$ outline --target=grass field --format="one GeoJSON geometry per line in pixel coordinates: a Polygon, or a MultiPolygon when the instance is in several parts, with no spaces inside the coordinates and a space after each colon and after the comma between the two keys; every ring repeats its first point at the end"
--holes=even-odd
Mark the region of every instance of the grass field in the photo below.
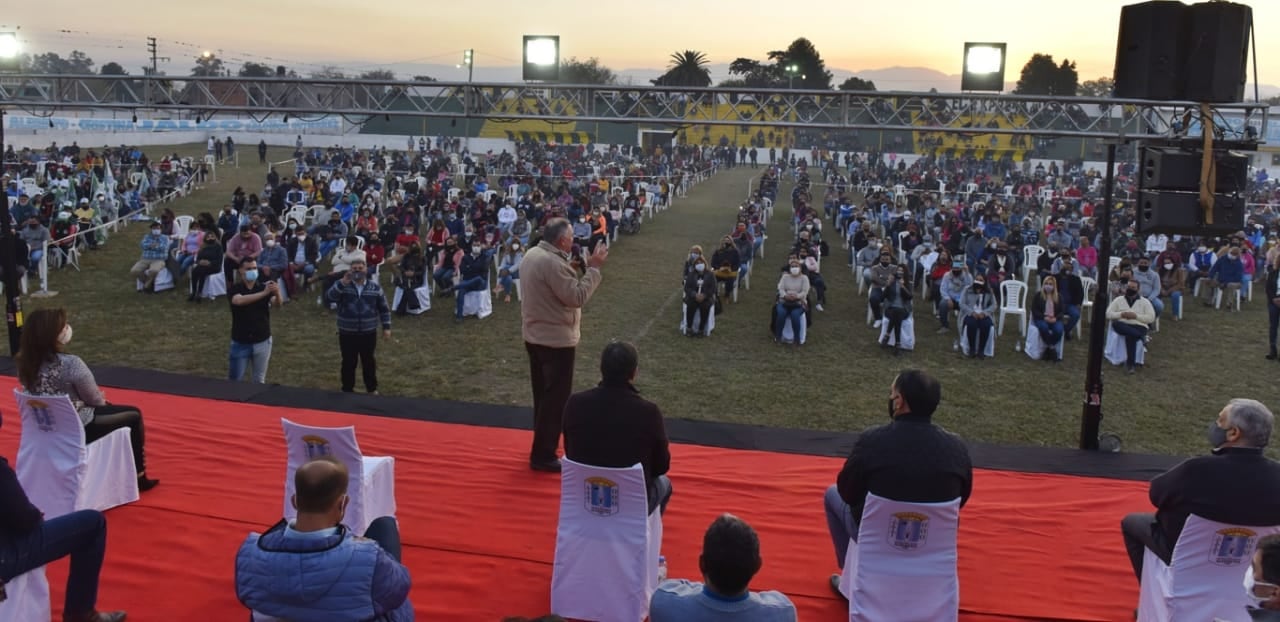
{"type": "MultiPolygon", "coordinates": [[[[797,350],[774,345],[766,328],[778,269],[792,238],[782,218],[772,225],[764,260],[758,260],[751,288],[718,317],[714,337],[700,341],[679,336],[679,269],[691,243],[710,248],[729,228],[754,170],[740,167],[714,177],[612,249],[602,285],[584,312],[575,386],[590,387],[598,380],[597,354],[611,338],[634,340],[641,351],[640,390],[661,406],[666,416],[837,431],[855,430],[884,421],[889,382],[902,367],[924,367],[940,377],[945,393],[938,421],[970,439],[1016,445],[1076,446],[1087,348],[1083,341],[1070,341],[1063,364],[1036,362],[1013,350],[1017,327],[998,340],[995,359],[967,361],[951,350],[953,334],[939,335],[926,303],[916,302],[916,351],[895,357],[877,347],[874,331],[865,324],[865,296],[857,296],[855,282],[835,246],[822,271],[828,284],[828,306],[816,319],[806,346],[797,350]]],[[[1103,429],[1123,436],[1126,451],[1180,454],[1204,453],[1203,429],[1230,397],[1253,397],[1278,408],[1280,365],[1263,359],[1267,319],[1263,300],[1257,295],[1240,313],[1217,312],[1190,301],[1183,322],[1165,320],[1151,347],[1145,372],[1129,377],[1107,366],[1103,429]]],[[[176,291],[154,296],[135,293],[128,273],[145,227],[136,225],[114,236],[104,250],[84,254],[81,271],[56,271],[49,279],[55,298],[24,298],[24,307],[67,306],[76,330],[70,350],[94,364],[121,365],[217,377],[226,375],[230,319],[225,299],[196,306],[176,291]]],[[[517,304],[495,299],[492,317],[454,325],[451,299],[442,299],[426,315],[394,320],[393,339],[378,346],[381,393],[507,404],[531,402],[517,304]]],[[[308,297],[273,313],[274,348],[268,380],[279,384],[337,390],[338,354],[334,317],[308,297]]],[[[217,182],[172,205],[178,213],[216,212],[239,184],[250,192],[261,188],[265,171],[246,149],[240,169],[220,168],[217,182]]],[[[202,145],[176,147],[183,155],[203,153],[202,145]]],[[[269,160],[289,159],[287,149],[272,149],[269,160]]],[[[780,197],[790,196],[785,182],[780,197]]]]}

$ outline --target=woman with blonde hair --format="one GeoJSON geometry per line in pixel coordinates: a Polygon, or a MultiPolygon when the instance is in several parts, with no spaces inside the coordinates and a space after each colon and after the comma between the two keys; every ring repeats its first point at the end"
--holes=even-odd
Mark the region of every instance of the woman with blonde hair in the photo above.
{"type": "Polygon", "coordinates": [[[1065,332],[1063,320],[1065,309],[1061,303],[1057,289],[1057,281],[1055,276],[1046,276],[1042,283],[1040,291],[1036,293],[1031,306],[1032,326],[1037,330],[1044,347],[1042,358],[1056,362],[1060,360],[1056,350],[1057,346],[1064,336],[1065,332]]]}
{"type": "Polygon", "coordinates": [[[20,349],[16,357],[18,379],[24,391],[32,395],[67,395],[77,410],[84,429],[86,443],[91,443],[122,427],[129,427],[139,490],[146,491],[156,486],[160,481],[146,478],[144,427],[141,411],[135,407],[108,403],[87,366],[78,356],[64,353],[64,348],[71,340],[73,332],[64,308],[34,310],[26,319],[21,336],[20,349]]]}

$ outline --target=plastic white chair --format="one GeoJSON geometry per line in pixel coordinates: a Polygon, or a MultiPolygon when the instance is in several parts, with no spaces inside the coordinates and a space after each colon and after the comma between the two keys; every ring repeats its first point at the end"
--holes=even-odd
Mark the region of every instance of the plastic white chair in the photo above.
{"type": "Polygon", "coordinates": [[[306,226],[308,218],[307,219],[308,212],[307,207],[302,205],[296,205],[288,210],[286,213],[284,222],[286,226],[289,221],[294,221],[300,226],[306,226]]]}
{"type": "Polygon", "coordinates": [[[450,201],[458,199],[461,195],[461,189],[455,187],[448,190],[447,196],[450,201]]]}
{"type": "Polygon", "coordinates": [[[1137,622],[1177,622],[1185,620],[1222,620],[1234,622],[1247,622],[1250,618],[1245,609],[1248,602],[1241,584],[1246,570],[1251,564],[1257,541],[1263,536],[1280,533],[1280,526],[1258,527],[1235,526],[1207,520],[1195,515],[1190,515],[1173,549],[1172,563],[1167,565],[1150,550],[1145,550],[1139,598],[1137,622]]]}
{"type": "MultiPolygon", "coordinates": [[[[418,309],[407,309],[407,312],[413,315],[419,315],[431,309],[431,287],[429,283],[413,290],[413,295],[416,296],[418,303],[418,309]]],[[[406,290],[400,287],[396,287],[393,296],[392,309],[399,308],[404,296],[406,295],[406,290]]]]}
{"type": "MultiPolygon", "coordinates": [[[[154,282],[153,289],[157,293],[175,288],[175,281],[172,272],[165,266],[158,274],[154,282]]],[[[136,279],[136,291],[142,291],[145,287],[145,279],[136,279]]]]}
{"type": "Polygon", "coordinates": [[[206,279],[205,284],[200,295],[203,298],[211,300],[227,294],[227,286],[225,272],[219,272],[211,275],[206,279]]]}
{"type": "Polygon", "coordinates": [[[1022,248],[1023,252],[1022,281],[1029,284],[1029,277],[1031,270],[1036,269],[1039,258],[1044,254],[1045,249],[1037,245],[1029,245],[1022,248]]]}
{"type": "Polygon", "coordinates": [[[840,581],[840,591],[849,599],[849,622],[945,622],[958,620],[959,596],[957,537],[960,499],[942,503],[907,503],[890,500],[868,493],[856,541],[851,540],[840,581]],[[911,598],[904,598],[901,589],[904,579],[912,585],[911,598]]]}
{"type": "MultiPolygon", "coordinates": [[[[909,351],[914,349],[915,342],[914,325],[914,314],[911,314],[903,321],[901,330],[902,338],[900,349],[909,351]]],[[[896,342],[895,336],[889,332],[889,321],[886,317],[881,326],[877,343],[881,342],[888,336],[888,346],[894,346],[896,342]]]]}
{"type": "Polygon", "coordinates": [[[33,396],[15,389],[14,394],[22,419],[23,430],[17,460],[17,476],[32,503],[51,518],[84,509],[105,510],[138,500],[137,474],[130,442],[130,429],[121,428],[92,443],[86,444],[83,425],[75,408],[67,395],[33,396]]]}
{"type": "MultiPolygon", "coordinates": [[[[712,312],[708,313],[709,318],[703,318],[700,310],[695,313],[693,331],[701,333],[704,320],[708,322],[706,333],[710,334],[714,331],[716,314],[713,307],[712,312]]],[[[687,315],[687,303],[682,303],[681,318],[679,329],[681,335],[687,334],[689,329],[686,322],[687,315]]]]}
{"type": "Polygon", "coordinates": [[[551,589],[551,609],[565,618],[617,622],[640,622],[647,617],[650,599],[657,586],[658,564],[663,528],[660,510],[649,513],[645,475],[640,463],[628,468],[606,468],[584,465],[565,458],[563,464],[560,508],[551,589]]]}
{"type": "Polygon", "coordinates": [[[1108,267],[1108,274],[1108,279],[1111,271],[1115,270],[1115,268],[1121,264],[1122,258],[1113,255],[1109,258],[1108,267]]]}
{"type": "MultiPolygon", "coordinates": [[[[782,326],[780,342],[786,344],[796,343],[796,337],[788,319],[782,326]]],[[[800,324],[800,328],[799,343],[803,345],[807,340],[808,313],[807,310],[800,324]]]]}
{"type": "Polygon", "coordinates": [[[350,498],[344,522],[355,534],[362,535],[374,519],[384,516],[395,516],[394,457],[369,457],[362,454],[356,440],[354,426],[331,428],[307,426],[282,418],[288,461],[285,480],[284,516],[291,521],[298,514],[292,503],[294,492],[294,473],[300,466],[313,459],[330,455],[347,466],[349,474],[348,494],[350,498]]]}
{"type": "MultiPolygon", "coordinates": [[[[1044,353],[1045,349],[1038,330],[1029,329],[1026,334],[1023,341],[1023,350],[1028,356],[1034,360],[1040,360],[1044,353]]],[[[1058,342],[1053,349],[1056,352],[1058,360],[1062,360],[1065,353],[1065,335],[1058,342]]]]}
{"type": "Polygon", "coordinates": [[[190,231],[190,226],[194,221],[194,217],[189,215],[180,215],[175,218],[174,223],[174,237],[179,240],[184,240],[190,231]]]}
{"type": "MultiPolygon", "coordinates": [[[[1218,287],[1214,293],[1214,309],[1220,309],[1224,296],[1225,287],[1218,287]]],[[[1234,290],[1235,305],[1234,303],[1234,311],[1239,312],[1241,309],[1241,302],[1242,300],[1241,287],[1234,290]]],[[[1230,307],[1230,302],[1227,303],[1230,307]]]]}
{"type": "MultiPolygon", "coordinates": [[[[1104,354],[1107,361],[1114,365],[1118,366],[1126,364],[1127,360],[1127,352],[1124,338],[1113,330],[1112,331],[1110,322],[1107,326],[1107,335],[1105,343],[1104,354]]],[[[1135,362],[1140,365],[1145,365],[1145,345],[1143,341],[1139,340],[1135,352],[1135,362]]]]}
{"type": "Polygon", "coordinates": [[[1096,294],[1097,282],[1093,277],[1080,277],[1085,300],[1080,305],[1081,318],[1076,327],[1077,331],[1077,336],[1080,336],[1080,325],[1087,321],[1091,320],[1094,303],[1094,295],[1096,294]]]}
{"type": "MultiPolygon", "coordinates": [[[[960,351],[966,356],[970,355],[970,350],[962,318],[957,316],[956,320],[958,327],[958,340],[960,351]]],[[[995,344],[997,338],[997,332],[994,326],[993,326],[988,336],[986,348],[982,354],[989,358],[994,358],[996,349],[995,344]]]]}
{"type": "Polygon", "coordinates": [[[1027,334],[1027,318],[1026,301],[1028,289],[1025,283],[1011,279],[1006,279],[1000,283],[1001,297],[997,325],[997,333],[1002,335],[1003,333],[1006,316],[1017,316],[1022,336],[1027,334]]]}
{"type": "Polygon", "coordinates": [[[330,215],[333,210],[327,206],[322,204],[310,206],[309,213],[312,224],[321,224],[326,223],[330,215]]]}

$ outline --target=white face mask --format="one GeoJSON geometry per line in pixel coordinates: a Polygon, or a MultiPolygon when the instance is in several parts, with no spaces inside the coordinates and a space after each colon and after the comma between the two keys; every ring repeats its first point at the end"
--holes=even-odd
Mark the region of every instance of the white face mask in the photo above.
{"type": "Polygon", "coordinates": [[[58,342],[63,345],[67,345],[71,341],[73,334],[73,330],[71,324],[65,325],[58,338],[58,342]]]}
{"type": "Polygon", "coordinates": [[[1171,270],[1175,267],[1173,263],[1166,263],[1162,265],[1165,270],[1171,270]]]}
{"type": "Polygon", "coordinates": [[[269,247],[273,247],[276,245],[276,241],[273,239],[269,239],[264,242],[264,243],[266,247],[271,248],[269,247]]]}
{"type": "Polygon", "coordinates": [[[1259,586],[1271,586],[1271,584],[1263,582],[1256,581],[1252,565],[1247,568],[1243,581],[1243,585],[1247,598],[1256,606],[1260,606],[1261,604],[1271,600],[1271,597],[1264,598],[1256,595],[1254,590],[1259,586]]]}
{"type": "Polygon", "coordinates": [[[695,265],[695,270],[700,273],[704,271],[705,269],[705,264],[701,263],[699,263],[695,265]]]}
{"type": "Polygon", "coordinates": [[[791,275],[798,275],[800,272],[800,267],[796,266],[791,266],[793,267],[790,267],[789,271],[791,275]]]}

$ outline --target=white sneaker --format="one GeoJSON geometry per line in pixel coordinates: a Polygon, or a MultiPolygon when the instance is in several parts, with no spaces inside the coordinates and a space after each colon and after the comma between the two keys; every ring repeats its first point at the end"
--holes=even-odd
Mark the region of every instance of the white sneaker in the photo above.
{"type": "Polygon", "coordinates": [[[816,311],[821,312],[825,310],[821,304],[816,304],[815,307],[816,311]]]}
{"type": "Polygon", "coordinates": [[[873,328],[879,329],[882,325],[882,320],[876,320],[873,325],[873,328]]]}

